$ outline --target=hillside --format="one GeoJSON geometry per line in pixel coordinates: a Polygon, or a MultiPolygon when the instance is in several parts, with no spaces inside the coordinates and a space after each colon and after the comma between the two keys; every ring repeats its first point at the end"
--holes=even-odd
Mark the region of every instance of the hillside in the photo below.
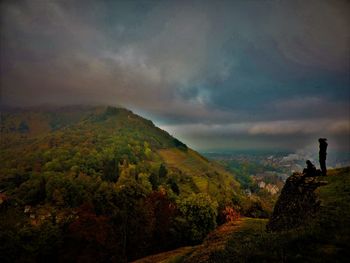
{"type": "Polygon", "coordinates": [[[350,168],[341,168],[343,169],[330,170],[326,178],[328,184],[316,190],[317,197],[320,201],[320,208],[314,216],[297,227],[284,231],[266,232],[267,219],[243,218],[235,222],[223,225],[208,235],[201,246],[187,247],[142,259],[136,263],[161,262],[216,262],[220,263],[229,262],[347,262],[350,252],[350,168]]]}
{"type": "Polygon", "coordinates": [[[216,163],[212,163],[149,121],[125,109],[109,107],[72,106],[59,108],[3,109],[1,114],[0,187],[0,231],[0,251],[2,262],[26,261],[31,262],[52,260],[60,262],[69,260],[90,262],[101,261],[111,261],[121,262],[182,245],[199,243],[217,224],[217,217],[225,207],[233,206],[238,209],[245,198],[241,193],[240,185],[235,180],[233,176],[216,163]],[[202,225],[203,220],[208,223],[202,225]]]}
{"type": "MultiPolygon", "coordinates": [[[[17,111],[1,113],[1,160],[5,165],[0,171],[2,175],[9,176],[7,169],[12,169],[19,166],[24,166],[21,170],[33,170],[32,162],[36,160],[36,169],[41,172],[56,170],[47,168],[59,164],[60,173],[73,170],[78,175],[85,163],[91,170],[86,169],[82,172],[98,174],[99,162],[106,162],[101,165],[106,169],[105,164],[117,159],[123,167],[123,160],[128,162],[127,167],[132,170],[133,165],[142,163],[147,166],[146,168],[157,172],[161,164],[165,164],[167,176],[179,183],[180,193],[186,194],[204,192],[222,199],[221,193],[237,191],[239,195],[239,185],[227,171],[220,166],[209,161],[164,131],[156,127],[152,122],[134,114],[130,111],[122,108],[76,106],[45,110],[39,108],[32,111],[17,111]],[[84,160],[73,160],[84,152],[84,160]],[[16,158],[19,154],[22,158],[16,158]],[[68,161],[69,157],[74,159],[68,161]]],[[[119,176],[124,176],[123,171],[119,171],[119,176]]],[[[117,181],[117,177],[110,179],[117,181]]]]}
{"type": "Polygon", "coordinates": [[[246,241],[242,243],[241,239],[233,235],[231,240],[227,245],[224,251],[212,255],[213,262],[232,262],[232,258],[236,258],[247,260],[251,262],[348,262],[350,243],[350,168],[341,168],[343,169],[330,170],[325,178],[323,176],[321,180],[326,180],[329,184],[319,187],[316,191],[316,195],[320,202],[320,207],[313,217],[305,221],[300,226],[283,231],[269,232],[262,231],[261,227],[252,226],[247,228],[247,233],[243,235],[246,241]]]}

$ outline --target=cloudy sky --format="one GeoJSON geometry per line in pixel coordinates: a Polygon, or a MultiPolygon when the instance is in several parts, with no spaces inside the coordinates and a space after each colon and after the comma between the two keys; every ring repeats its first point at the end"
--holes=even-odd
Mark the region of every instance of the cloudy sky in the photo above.
{"type": "Polygon", "coordinates": [[[157,124],[197,150],[224,149],[299,149],[307,145],[317,145],[317,137],[329,137],[331,147],[349,151],[350,117],[349,43],[350,5],[348,1],[253,1],[126,1],[101,1],[30,0],[24,1],[1,1],[1,104],[28,106],[44,104],[97,104],[120,105],[131,109],[141,115],[151,119],[157,124]]]}

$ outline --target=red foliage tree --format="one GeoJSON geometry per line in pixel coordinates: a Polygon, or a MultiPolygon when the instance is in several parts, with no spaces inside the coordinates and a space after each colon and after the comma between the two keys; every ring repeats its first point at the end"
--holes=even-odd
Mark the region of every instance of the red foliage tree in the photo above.
{"type": "Polygon", "coordinates": [[[156,244],[153,245],[158,249],[161,250],[168,248],[173,247],[171,234],[171,229],[173,225],[173,220],[177,213],[177,208],[175,203],[169,199],[165,190],[158,190],[160,191],[155,191],[149,195],[146,201],[147,206],[152,210],[155,220],[155,228],[153,234],[154,238],[153,239],[156,244]]]}
{"type": "Polygon", "coordinates": [[[234,209],[233,207],[229,206],[225,206],[223,210],[220,213],[221,221],[223,221],[223,223],[236,221],[237,220],[241,217],[240,216],[239,212],[234,209]]]}
{"type": "Polygon", "coordinates": [[[97,216],[95,213],[91,204],[85,203],[77,210],[76,220],[68,226],[68,230],[69,238],[68,242],[72,242],[76,251],[68,251],[67,257],[74,255],[78,257],[74,260],[77,262],[95,262],[103,259],[110,260],[113,255],[117,255],[118,251],[117,252],[118,244],[117,237],[114,233],[113,227],[110,222],[110,219],[106,216],[97,216]]]}

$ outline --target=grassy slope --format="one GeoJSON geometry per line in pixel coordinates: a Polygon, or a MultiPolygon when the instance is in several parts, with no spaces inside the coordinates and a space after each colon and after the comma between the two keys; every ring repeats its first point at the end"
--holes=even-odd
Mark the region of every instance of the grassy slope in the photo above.
{"type": "Polygon", "coordinates": [[[175,148],[160,149],[158,152],[170,170],[179,170],[182,178],[177,178],[180,183],[180,187],[186,195],[187,194],[193,192],[203,192],[220,199],[224,198],[223,193],[234,191],[238,196],[240,191],[238,182],[233,179],[231,174],[215,163],[209,161],[194,151],[190,149],[186,152],[180,150],[175,148]]]}
{"type": "Polygon", "coordinates": [[[344,169],[331,170],[326,179],[329,184],[318,189],[317,193],[321,201],[321,208],[317,215],[311,220],[299,228],[284,232],[276,233],[267,233],[261,230],[254,221],[249,222],[245,225],[246,229],[242,236],[234,234],[224,251],[213,254],[211,259],[215,262],[230,262],[234,259],[238,262],[326,262],[345,262],[348,256],[350,247],[350,168],[342,168],[344,169]]]}
{"type": "Polygon", "coordinates": [[[267,233],[265,230],[267,220],[263,219],[243,218],[235,224],[230,223],[220,227],[208,235],[203,244],[192,248],[188,247],[146,258],[138,261],[140,263],[145,262],[166,262],[170,263],[175,262],[218,262],[222,263],[227,262],[347,262],[350,251],[350,168],[341,168],[343,169],[330,170],[326,179],[329,184],[318,189],[317,193],[321,201],[321,208],[316,217],[308,222],[302,227],[285,232],[273,233],[267,233]]]}
{"type": "Polygon", "coordinates": [[[261,219],[241,218],[239,220],[225,224],[219,227],[209,234],[205,239],[202,244],[195,246],[190,247],[190,246],[179,248],[178,249],[159,254],[146,257],[138,260],[133,263],[137,263],[178,263],[183,262],[187,263],[194,262],[208,262],[210,255],[216,251],[224,249],[225,245],[230,238],[233,233],[236,235],[241,232],[246,233],[247,227],[250,228],[255,224],[260,226],[259,231],[265,225],[266,221],[261,219]]]}

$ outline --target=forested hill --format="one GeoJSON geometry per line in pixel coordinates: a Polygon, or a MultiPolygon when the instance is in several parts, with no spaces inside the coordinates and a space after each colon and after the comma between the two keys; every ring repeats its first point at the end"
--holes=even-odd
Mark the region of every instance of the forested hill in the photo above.
{"type": "Polygon", "coordinates": [[[218,165],[209,161],[166,132],[156,127],[152,122],[121,108],[107,107],[74,106],[57,108],[7,109],[1,111],[0,190],[0,253],[2,262],[26,261],[27,262],[48,261],[76,261],[95,262],[108,261],[123,262],[149,254],[187,244],[194,244],[201,241],[209,231],[215,228],[222,212],[229,207],[240,209],[245,200],[239,185],[231,174],[218,165]]]}

